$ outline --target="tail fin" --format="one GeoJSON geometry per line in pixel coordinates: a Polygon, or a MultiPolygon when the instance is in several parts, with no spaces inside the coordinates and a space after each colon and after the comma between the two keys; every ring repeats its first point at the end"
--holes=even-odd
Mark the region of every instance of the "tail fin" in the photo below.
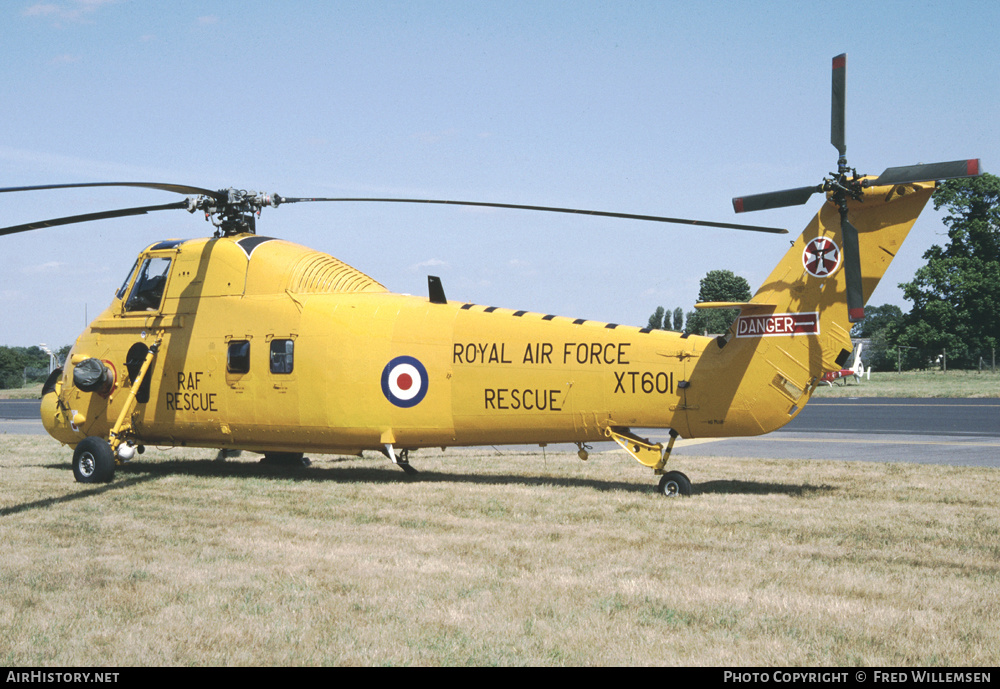
{"type": "MultiPolygon", "coordinates": [[[[852,350],[846,293],[847,287],[843,259],[843,240],[839,210],[828,202],[814,218],[741,312],[731,333],[737,338],[772,335],[777,328],[783,334],[791,328],[789,344],[796,343],[796,358],[804,364],[810,378],[844,366],[852,350]]],[[[860,201],[849,201],[848,208],[853,226],[857,228],[861,268],[863,303],[867,302],[935,188],[934,182],[868,187],[860,201]]]]}
{"type": "Polygon", "coordinates": [[[824,372],[842,370],[851,354],[850,323],[864,318],[864,307],[930,196],[938,180],[978,176],[980,168],[978,159],[887,168],[878,178],[861,177],[847,164],[845,130],[846,53],[832,58],[831,142],[838,151],[837,171],[820,184],[733,198],[734,210],[739,213],[805,204],[816,193],[825,192],[828,200],[749,303],[742,305],[740,314],[727,336],[719,339],[719,348],[705,347],[690,379],[686,381],[682,408],[688,411],[688,437],[765,433],[783,425],[805,404],[824,372]]]}
{"type": "MultiPolygon", "coordinates": [[[[740,305],[740,314],[718,346],[707,344],[686,385],[683,407],[687,412],[687,427],[677,424],[685,438],[760,434],[782,427],[807,402],[824,372],[845,368],[852,351],[840,208],[826,202],[749,302],[740,305]]],[[[934,182],[868,187],[860,200],[848,202],[851,222],[858,234],[863,302],[869,299],[935,188],[934,182]]]]}

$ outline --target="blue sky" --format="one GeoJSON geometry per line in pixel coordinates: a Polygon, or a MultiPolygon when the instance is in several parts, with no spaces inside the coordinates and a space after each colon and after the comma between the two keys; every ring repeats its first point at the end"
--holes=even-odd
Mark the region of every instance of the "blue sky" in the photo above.
{"type": "MultiPolygon", "coordinates": [[[[848,52],[847,133],[849,163],[874,175],[889,166],[979,157],[988,172],[999,158],[1000,64],[995,42],[999,3],[877,2],[853,6],[795,2],[260,2],[63,0],[1,4],[0,39],[3,52],[0,187],[87,181],[153,181],[276,192],[288,196],[403,196],[565,206],[779,226],[800,232],[821,204],[819,196],[806,206],[735,217],[732,196],[817,183],[836,166],[836,151],[829,143],[830,60],[848,52]]],[[[735,271],[756,288],[787,248],[787,237],[552,214],[433,206],[303,204],[265,210],[257,231],[323,250],[365,271],[394,291],[425,294],[427,273],[440,275],[449,299],[642,326],[656,307],[692,309],[701,276],[716,267],[735,271]]],[[[177,211],[24,233],[0,239],[0,345],[68,344],[108,303],[140,249],[161,238],[204,236],[212,230],[201,218],[177,211]]],[[[175,200],[172,194],[150,190],[91,189],[0,195],[0,225],[175,200]]],[[[928,210],[871,301],[907,306],[896,284],[911,279],[929,245],[944,241],[941,214],[928,210]]]]}

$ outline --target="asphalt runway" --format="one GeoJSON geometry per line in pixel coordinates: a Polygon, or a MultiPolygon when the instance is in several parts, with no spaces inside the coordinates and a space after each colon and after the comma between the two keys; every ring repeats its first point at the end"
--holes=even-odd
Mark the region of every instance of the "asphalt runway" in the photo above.
{"type": "MultiPolygon", "coordinates": [[[[683,455],[920,463],[1000,467],[1000,398],[961,399],[861,398],[814,399],[783,429],[766,435],[746,438],[680,440],[675,444],[674,459],[683,455]]],[[[666,441],[667,436],[656,431],[650,437],[666,441]]]]}
{"type": "MultiPolygon", "coordinates": [[[[1000,398],[969,399],[821,398],[809,402],[794,420],[782,429],[767,435],[747,438],[679,440],[674,447],[674,460],[684,455],[860,461],[903,462],[1000,467],[1000,398]]],[[[39,416],[39,400],[0,400],[0,433],[45,435],[39,416]]],[[[666,442],[668,436],[660,430],[638,431],[639,435],[666,442]]],[[[611,448],[612,444],[601,443],[597,450],[611,448]]]]}

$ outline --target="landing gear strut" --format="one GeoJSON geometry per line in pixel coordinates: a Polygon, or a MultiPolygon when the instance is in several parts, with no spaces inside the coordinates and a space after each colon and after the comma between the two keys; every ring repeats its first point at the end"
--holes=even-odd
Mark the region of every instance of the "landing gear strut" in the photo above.
{"type": "Polygon", "coordinates": [[[416,469],[409,464],[408,457],[409,450],[403,449],[397,456],[391,443],[386,443],[383,452],[391,461],[402,469],[409,475],[415,475],[419,473],[416,469]]]}
{"type": "Polygon", "coordinates": [[[627,428],[617,427],[607,427],[604,434],[614,441],[634,458],[642,464],[653,469],[655,474],[661,475],[657,490],[666,497],[691,496],[691,483],[686,475],[678,471],[664,472],[664,468],[669,458],[675,442],[679,435],[676,430],[670,429],[670,440],[665,448],[662,443],[653,443],[649,440],[638,437],[627,428]]]}

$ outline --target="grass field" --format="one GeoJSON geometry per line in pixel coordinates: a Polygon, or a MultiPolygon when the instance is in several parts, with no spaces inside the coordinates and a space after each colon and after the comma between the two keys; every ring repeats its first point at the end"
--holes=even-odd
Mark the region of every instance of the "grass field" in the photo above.
{"type": "Polygon", "coordinates": [[[696,484],[692,498],[667,499],[652,492],[652,473],[618,452],[597,453],[583,463],[572,453],[451,450],[416,453],[411,459],[422,474],[412,481],[385,460],[316,457],[308,470],[263,469],[252,455],[217,464],[205,450],[151,451],[105,486],[74,484],[66,450],[47,437],[0,435],[0,663],[8,666],[201,665],[995,665],[1000,661],[1000,474],[991,469],[866,463],[749,460],[685,456],[678,465],[696,484]]]}
{"type": "Polygon", "coordinates": [[[21,388],[0,389],[0,399],[38,399],[41,395],[42,384],[36,384],[21,388]]]}
{"type": "Polygon", "coordinates": [[[948,372],[934,371],[919,371],[898,373],[892,372],[873,372],[870,377],[856,384],[852,378],[845,384],[821,385],[817,388],[816,397],[864,397],[963,398],[1000,397],[1000,374],[987,372],[953,370],[948,372]]]}

